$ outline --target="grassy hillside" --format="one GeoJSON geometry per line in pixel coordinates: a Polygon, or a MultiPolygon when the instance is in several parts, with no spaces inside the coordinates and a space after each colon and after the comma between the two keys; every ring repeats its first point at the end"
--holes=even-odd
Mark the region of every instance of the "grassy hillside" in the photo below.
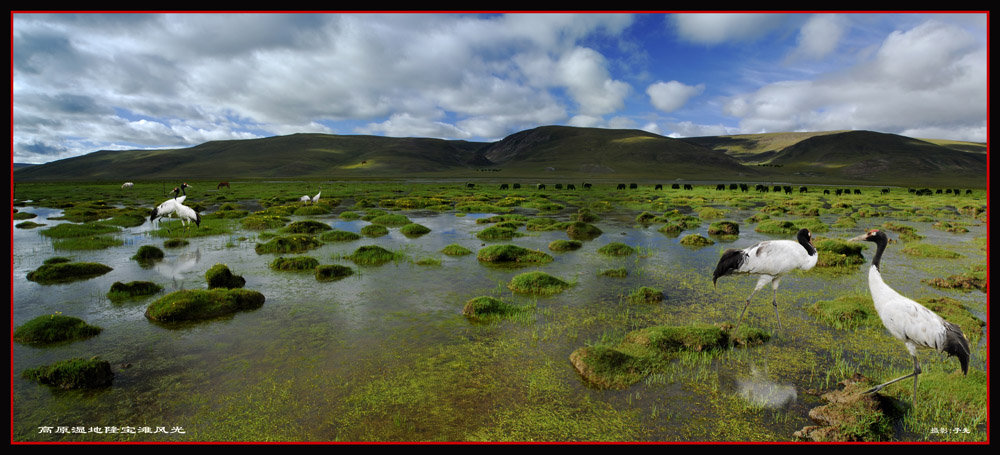
{"type": "Polygon", "coordinates": [[[766,162],[780,151],[786,148],[811,137],[838,133],[843,131],[826,131],[822,132],[799,132],[734,135],[683,138],[684,141],[722,152],[742,162],[754,164],[766,162]]]}

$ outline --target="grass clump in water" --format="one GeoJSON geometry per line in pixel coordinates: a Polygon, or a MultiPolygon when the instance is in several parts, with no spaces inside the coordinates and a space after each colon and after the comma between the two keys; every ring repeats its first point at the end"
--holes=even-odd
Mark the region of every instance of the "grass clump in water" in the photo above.
{"type": "Polygon", "coordinates": [[[340,230],[331,230],[320,235],[320,240],[324,242],[344,242],[357,240],[362,237],[358,234],[353,232],[340,230]]]}
{"type": "Polygon", "coordinates": [[[609,256],[628,256],[636,253],[635,248],[620,242],[612,242],[598,249],[597,252],[609,256]]]}
{"type": "Polygon", "coordinates": [[[39,316],[17,327],[13,334],[13,340],[20,343],[42,345],[70,341],[82,340],[99,334],[103,328],[90,325],[78,318],[59,314],[39,316]]]}
{"type": "Polygon", "coordinates": [[[370,237],[380,237],[388,234],[389,232],[385,226],[376,224],[372,224],[361,227],[360,234],[370,237]]]}
{"type": "Polygon", "coordinates": [[[76,358],[58,362],[53,365],[24,370],[21,376],[26,379],[33,380],[39,383],[65,389],[97,388],[111,385],[114,375],[111,369],[110,362],[94,357],[90,359],[76,358]]]}
{"type": "Polygon", "coordinates": [[[311,220],[295,221],[282,229],[281,232],[293,234],[314,234],[332,230],[332,227],[324,223],[311,220]]]}
{"type": "Polygon", "coordinates": [[[570,360],[580,375],[596,386],[603,388],[623,389],[639,381],[649,373],[650,367],[648,359],[631,355],[608,346],[591,346],[575,350],[570,356],[570,360]]]}
{"type": "Polygon", "coordinates": [[[691,234],[684,237],[680,240],[680,244],[685,246],[694,247],[702,247],[714,244],[714,241],[698,234],[691,234]]]}
{"type": "Polygon", "coordinates": [[[139,248],[135,255],[130,258],[135,260],[142,265],[149,265],[155,261],[164,259],[164,252],[160,249],[151,245],[144,245],[139,248]]]}
{"type": "Polygon", "coordinates": [[[469,300],[465,303],[462,314],[471,320],[482,321],[513,316],[530,309],[530,306],[523,306],[513,305],[502,301],[496,298],[488,296],[481,296],[469,300]]]}
{"type": "Polygon", "coordinates": [[[385,226],[402,226],[412,223],[405,215],[388,213],[386,214],[377,216],[370,219],[369,221],[373,224],[385,226]]]}
{"type": "Polygon", "coordinates": [[[956,275],[952,275],[947,278],[924,279],[923,282],[935,287],[947,289],[955,289],[965,291],[969,291],[977,289],[983,292],[987,292],[988,288],[988,279],[986,266],[982,265],[977,265],[972,267],[965,273],[956,275]]]}
{"type": "Polygon", "coordinates": [[[920,243],[916,244],[908,244],[901,250],[905,253],[914,256],[936,258],[959,258],[963,255],[945,249],[939,246],[931,244],[925,244],[920,243]]]}
{"type": "Polygon", "coordinates": [[[708,234],[717,236],[723,239],[734,239],[738,237],[740,232],[738,223],[730,221],[719,221],[717,222],[713,222],[708,229],[708,234]]]}
{"type": "Polygon", "coordinates": [[[128,299],[139,297],[143,297],[155,294],[161,291],[164,288],[155,283],[147,281],[133,281],[128,283],[116,282],[112,285],[106,296],[113,302],[121,302],[128,299]]]}
{"type": "Polygon", "coordinates": [[[317,281],[335,281],[354,274],[354,270],[349,267],[337,264],[331,265],[320,265],[315,268],[315,277],[317,281]]]}
{"type": "Polygon", "coordinates": [[[603,233],[600,229],[591,224],[579,221],[575,221],[566,226],[566,232],[570,239],[577,240],[591,240],[599,236],[603,233]]]}
{"type": "Polygon", "coordinates": [[[536,271],[519,274],[514,277],[508,285],[508,288],[515,292],[542,295],[550,295],[560,293],[572,285],[558,278],[544,272],[536,271]]]}
{"type": "Polygon", "coordinates": [[[582,242],[577,240],[561,240],[555,240],[549,243],[548,248],[553,251],[573,251],[582,248],[582,242]]]}
{"type": "Polygon", "coordinates": [[[608,269],[600,272],[599,275],[603,276],[620,278],[627,277],[628,273],[627,269],[623,267],[623,268],[608,269]]]}
{"type": "Polygon", "coordinates": [[[818,238],[814,241],[814,245],[818,253],[817,267],[851,267],[866,263],[862,253],[865,245],[857,242],[849,242],[837,239],[823,238],[818,238]]]}
{"type": "Polygon", "coordinates": [[[275,214],[258,212],[241,219],[240,223],[245,229],[256,230],[276,229],[285,226],[289,221],[289,219],[283,216],[275,214]]]}
{"type": "Polygon", "coordinates": [[[460,245],[456,244],[451,244],[444,247],[441,251],[441,253],[451,256],[462,256],[472,254],[472,251],[460,245]]]}
{"type": "Polygon", "coordinates": [[[198,289],[175,291],[153,302],[146,310],[145,316],[153,322],[169,322],[203,320],[231,314],[240,311],[256,309],[262,306],[265,301],[264,295],[257,291],[242,289],[198,289]]]}
{"type": "Polygon", "coordinates": [[[475,234],[476,237],[483,241],[498,240],[508,240],[522,235],[514,229],[507,227],[495,226],[491,226],[475,234]]]}
{"type": "Polygon", "coordinates": [[[413,238],[421,236],[431,232],[431,229],[419,224],[415,223],[410,223],[405,225],[400,228],[400,233],[408,237],[413,238]]]}
{"type": "Polygon", "coordinates": [[[848,295],[829,300],[818,301],[808,308],[808,312],[819,320],[833,327],[843,330],[852,330],[862,327],[878,327],[882,324],[870,297],[866,295],[848,295]]]}
{"type": "Polygon", "coordinates": [[[769,219],[760,221],[755,229],[757,232],[770,234],[791,235],[796,233],[799,229],[793,222],[785,220],[777,220],[769,219]]]}
{"type": "Polygon", "coordinates": [[[76,223],[63,223],[41,231],[40,233],[48,237],[61,239],[79,237],[91,237],[103,234],[116,233],[121,231],[120,227],[96,223],[74,224],[76,223]]]}
{"type": "Polygon", "coordinates": [[[245,285],[246,281],[242,276],[234,275],[226,265],[221,263],[213,266],[206,272],[205,276],[209,289],[223,288],[228,289],[241,288],[245,285]]]}
{"type": "Polygon", "coordinates": [[[323,244],[312,235],[295,234],[276,237],[263,244],[256,244],[255,251],[259,254],[273,253],[284,254],[304,252],[314,248],[317,248],[323,244]]]}
{"type": "Polygon", "coordinates": [[[55,284],[66,283],[79,280],[84,280],[103,275],[113,270],[111,267],[99,263],[83,262],[62,262],[62,258],[58,261],[54,261],[50,263],[51,259],[34,271],[27,273],[27,279],[42,284],[55,284]]]}
{"type": "Polygon", "coordinates": [[[629,303],[657,303],[664,300],[663,290],[650,287],[642,286],[625,297],[629,303]]]}
{"type": "Polygon", "coordinates": [[[271,262],[269,266],[272,270],[281,271],[312,271],[319,265],[319,261],[315,258],[304,256],[298,256],[296,257],[280,257],[271,262]]]}
{"type": "Polygon", "coordinates": [[[379,246],[375,245],[361,246],[350,255],[344,257],[358,265],[379,266],[391,261],[402,259],[402,255],[379,246]]]}
{"type": "Polygon", "coordinates": [[[553,261],[553,257],[546,253],[537,250],[533,250],[513,245],[495,245],[480,249],[477,255],[477,259],[481,262],[499,265],[531,265],[547,263],[553,261]]]}
{"type": "Polygon", "coordinates": [[[176,248],[185,246],[189,245],[189,241],[185,239],[174,238],[168,239],[164,241],[164,248],[176,248]]]}

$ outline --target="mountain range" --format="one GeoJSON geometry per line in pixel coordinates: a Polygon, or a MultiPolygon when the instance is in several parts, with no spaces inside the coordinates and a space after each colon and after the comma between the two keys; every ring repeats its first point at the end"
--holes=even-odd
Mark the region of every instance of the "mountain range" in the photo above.
{"type": "Polygon", "coordinates": [[[983,143],[925,140],[868,131],[836,131],[809,133],[780,133],[682,138],[671,138],[639,130],[544,126],[515,133],[497,142],[476,142],[422,138],[399,138],[358,135],[300,134],[245,140],[212,141],[188,148],[144,150],[105,150],[39,165],[12,167],[14,181],[91,181],[301,179],[394,179],[399,178],[589,180],[605,179],[770,182],[985,187],[987,183],[987,145],[983,143]]]}

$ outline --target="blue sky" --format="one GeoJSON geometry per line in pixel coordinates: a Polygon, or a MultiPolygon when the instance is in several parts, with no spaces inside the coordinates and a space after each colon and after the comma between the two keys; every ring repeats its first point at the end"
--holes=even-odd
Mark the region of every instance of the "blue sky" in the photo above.
{"type": "Polygon", "coordinates": [[[987,14],[761,14],[251,14],[37,14],[12,12],[12,162],[41,163],[107,149],[186,147],[212,140],[243,139],[308,132],[493,141],[541,124],[640,129],[671,137],[793,131],[870,130],[924,138],[987,141],[988,83],[987,14]]]}

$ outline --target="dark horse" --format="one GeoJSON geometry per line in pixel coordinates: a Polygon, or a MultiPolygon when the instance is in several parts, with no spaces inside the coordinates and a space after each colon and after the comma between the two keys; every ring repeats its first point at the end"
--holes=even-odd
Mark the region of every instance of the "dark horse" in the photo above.
{"type": "Polygon", "coordinates": [[[220,182],[217,187],[217,190],[222,188],[223,187],[230,188],[230,185],[228,181],[224,182],[220,182]]]}

